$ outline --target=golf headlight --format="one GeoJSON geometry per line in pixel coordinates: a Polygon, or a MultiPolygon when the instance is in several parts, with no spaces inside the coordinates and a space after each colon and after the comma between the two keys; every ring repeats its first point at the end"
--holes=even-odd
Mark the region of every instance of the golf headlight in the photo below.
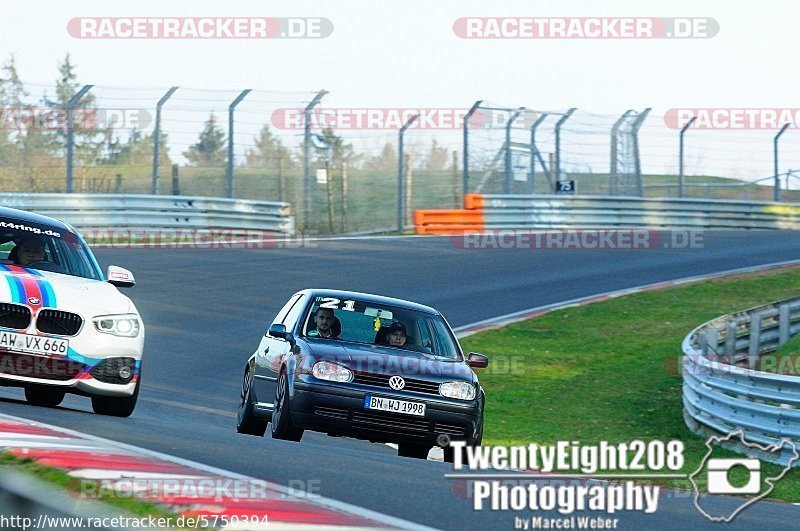
{"type": "Polygon", "coordinates": [[[110,334],[121,337],[138,337],[140,330],[140,324],[138,316],[134,314],[126,314],[124,315],[110,315],[95,317],[93,321],[96,330],[102,333],[110,334]]]}
{"type": "Polygon", "coordinates": [[[441,384],[439,389],[441,396],[463,400],[473,400],[476,395],[475,387],[471,383],[465,382],[446,382],[441,384]]]}
{"type": "Polygon", "coordinates": [[[324,361],[319,361],[313,366],[312,371],[313,376],[319,379],[337,382],[351,382],[354,374],[348,369],[338,364],[324,361]]]}

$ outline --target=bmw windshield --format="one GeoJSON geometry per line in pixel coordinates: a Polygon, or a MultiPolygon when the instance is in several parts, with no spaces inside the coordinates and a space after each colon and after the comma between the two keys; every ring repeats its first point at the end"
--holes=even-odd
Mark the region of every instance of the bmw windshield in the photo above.
{"type": "Polygon", "coordinates": [[[7,217],[0,217],[0,270],[13,270],[14,266],[63,274],[97,280],[102,280],[102,276],[91,252],[85,244],[76,234],[58,227],[44,225],[7,217]]]}
{"type": "Polygon", "coordinates": [[[359,300],[316,296],[304,320],[303,333],[307,338],[332,339],[417,352],[457,361],[462,358],[460,350],[448,326],[442,317],[436,314],[395,306],[367,302],[359,300]]]}

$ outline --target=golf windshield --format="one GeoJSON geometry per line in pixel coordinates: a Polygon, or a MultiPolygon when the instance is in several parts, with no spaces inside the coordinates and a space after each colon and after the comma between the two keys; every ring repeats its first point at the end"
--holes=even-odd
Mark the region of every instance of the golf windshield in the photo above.
{"type": "Polygon", "coordinates": [[[304,335],[310,338],[326,338],[414,351],[454,360],[461,358],[460,350],[448,326],[440,315],[401,307],[379,304],[357,300],[318,296],[314,300],[305,319],[304,335]]]}

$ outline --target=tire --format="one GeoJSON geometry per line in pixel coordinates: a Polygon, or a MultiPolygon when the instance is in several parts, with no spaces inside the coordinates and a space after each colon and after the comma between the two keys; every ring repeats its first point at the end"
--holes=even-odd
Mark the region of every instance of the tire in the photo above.
{"type": "Polygon", "coordinates": [[[398,443],[398,456],[402,457],[406,457],[426,460],[431,447],[424,445],[420,445],[409,443],[398,443]]]}
{"type": "Polygon", "coordinates": [[[119,417],[129,417],[134,411],[138,398],[142,374],[140,370],[133,394],[128,397],[116,397],[95,395],[91,397],[92,409],[97,414],[119,417]]]}
{"type": "Polygon", "coordinates": [[[59,405],[63,400],[65,396],[65,391],[56,387],[32,385],[33,386],[26,386],[24,390],[26,401],[33,405],[47,407],[54,407],[59,405]]]}
{"type": "Polygon", "coordinates": [[[237,416],[237,423],[236,427],[237,433],[258,436],[264,436],[267,427],[268,421],[262,418],[256,417],[253,411],[252,388],[254,380],[252,373],[249,368],[245,370],[243,379],[240,404],[237,416]]]}
{"type": "Polygon", "coordinates": [[[273,409],[271,425],[271,434],[272,438],[276,439],[293,441],[297,442],[301,440],[304,430],[295,426],[292,422],[290,416],[288,379],[285,372],[281,372],[278,383],[276,387],[276,396],[273,409]]]}

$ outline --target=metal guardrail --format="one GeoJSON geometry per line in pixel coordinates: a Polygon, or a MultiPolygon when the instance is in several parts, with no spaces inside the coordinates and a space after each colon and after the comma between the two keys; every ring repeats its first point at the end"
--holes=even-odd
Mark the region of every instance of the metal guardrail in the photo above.
{"type": "Polygon", "coordinates": [[[202,197],[104,194],[69,194],[47,193],[42,194],[0,194],[0,205],[34,212],[66,221],[78,228],[100,227],[107,228],[128,227],[151,228],[223,228],[252,229],[270,231],[292,235],[296,227],[289,203],[202,197]]]}
{"type": "MultiPolygon", "coordinates": [[[[792,441],[800,448],[800,376],[768,373],[758,370],[763,356],[773,352],[795,334],[800,333],[800,297],[719,317],[700,326],[687,335],[683,342],[683,400],[685,421],[693,432],[704,436],[725,435],[742,429],[746,441],[765,445],[779,444],[782,437],[792,441]]],[[[787,446],[783,446],[780,456],[759,451],[734,438],[723,445],[742,453],[786,466],[793,455],[787,446]]]]}
{"type": "Polygon", "coordinates": [[[754,202],[722,200],[653,198],[598,196],[507,195],[468,194],[465,198],[465,210],[419,210],[415,212],[416,230],[420,233],[447,233],[449,228],[456,232],[510,229],[537,229],[579,227],[604,228],[627,227],[702,229],[800,229],[800,205],[770,202],[754,202]]]}

